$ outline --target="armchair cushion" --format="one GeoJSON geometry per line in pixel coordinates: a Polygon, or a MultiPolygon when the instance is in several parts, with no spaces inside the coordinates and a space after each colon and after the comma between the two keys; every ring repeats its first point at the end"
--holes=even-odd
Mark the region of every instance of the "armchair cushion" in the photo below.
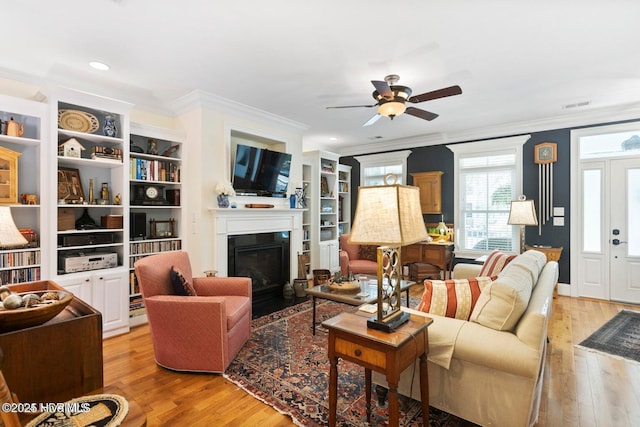
{"type": "Polygon", "coordinates": [[[358,255],[358,259],[362,260],[377,261],[377,246],[373,245],[361,245],[359,246],[358,255]]]}
{"type": "Polygon", "coordinates": [[[179,269],[172,265],[170,272],[171,281],[172,285],[175,295],[186,296],[197,296],[196,292],[194,288],[190,282],[179,269]]]}

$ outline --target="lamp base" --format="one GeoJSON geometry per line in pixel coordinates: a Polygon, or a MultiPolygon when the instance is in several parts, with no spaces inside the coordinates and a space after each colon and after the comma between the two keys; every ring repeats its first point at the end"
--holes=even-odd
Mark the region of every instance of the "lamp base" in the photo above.
{"type": "Polygon", "coordinates": [[[376,316],[371,317],[367,321],[367,328],[374,329],[389,333],[393,331],[409,320],[410,314],[406,312],[402,312],[398,315],[388,320],[378,321],[376,316]]]}

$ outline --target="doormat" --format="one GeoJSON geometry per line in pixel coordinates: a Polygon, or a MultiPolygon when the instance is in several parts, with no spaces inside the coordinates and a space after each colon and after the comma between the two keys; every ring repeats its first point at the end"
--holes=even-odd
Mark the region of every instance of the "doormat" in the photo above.
{"type": "Polygon", "coordinates": [[[589,337],[576,346],[576,347],[600,352],[617,357],[634,361],[640,363],[640,312],[628,310],[622,310],[589,337]]]}
{"type": "MultiPolygon", "coordinates": [[[[309,301],[253,320],[251,336],[225,373],[225,377],[252,395],[282,413],[290,416],[295,424],[301,426],[328,426],[328,391],[329,361],[327,353],[328,334],[318,331],[314,337],[311,330],[312,306],[309,301]]],[[[366,424],[365,384],[364,368],[341,359],[338,366],[338,386],[337,425],[344,427],[385,425],[388,413],[387,408],[378,407],[376,403],[375,390],[372,394],[372,424],[366,424]]],[[[400,426],[422,426],[421,402],[400,396],[400,426]]],[[[317,319],[323,321],[345,311],[355,312],[356,307],[325,300],[317,305],[317,319]]],[[[457,427],[463,425],[461,419],[431,407],[430,414],[430,426],[457,427]]]]}

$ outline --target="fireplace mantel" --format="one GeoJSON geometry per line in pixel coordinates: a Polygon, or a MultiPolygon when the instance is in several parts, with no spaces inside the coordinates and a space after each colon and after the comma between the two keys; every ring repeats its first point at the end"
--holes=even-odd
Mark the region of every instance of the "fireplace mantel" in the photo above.
{"type": "Polygon", "coordinates": [[[215,242],[214,246],[215,268],[221,276],[228,276],[228,237],[236,235],[286,231],[290,231],[290,284],[297,273],[297,254],[302,251],[302,217],[303,209],[278,208],[210,208],[214,224],[215,242]]]}

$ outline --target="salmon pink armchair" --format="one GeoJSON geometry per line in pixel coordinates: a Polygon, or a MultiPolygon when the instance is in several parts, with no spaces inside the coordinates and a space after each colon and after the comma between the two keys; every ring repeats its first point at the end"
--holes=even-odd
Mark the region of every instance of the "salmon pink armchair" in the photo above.
{"type": "Polygon", "coordinates": [[[160,254],[148,256],[137,261],[134,266],[147,314],[156,363],[166,368],[179,371],[210,372],[223,373],[251,334],[252,304],[251,279],[242,277],[193,277],[189,258],[187,252],[166,252],[160,254]],[[190,291],[190,295],[184,295],[181,288],[176,293],[176,279],[190,291]]]}

